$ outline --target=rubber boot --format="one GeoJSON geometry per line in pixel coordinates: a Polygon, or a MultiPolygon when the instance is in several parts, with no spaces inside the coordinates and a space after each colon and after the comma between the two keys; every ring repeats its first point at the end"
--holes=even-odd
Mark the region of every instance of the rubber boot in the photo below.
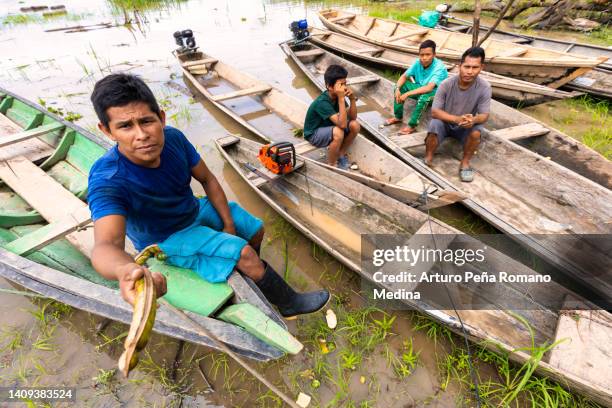
{"type": "Polygon", "coordinates": [[[278,275],[268,263],[264,261],[265,270],[264,275],[256,284],[268,300],[273,304],[277,306],[279,311],[284,318],[292,318],[298,315],[312,313],[321,310],[328,302],[330,298],[330,293],[326,290],[321,290],[304,293],[300,293],[296,292],[287,284],[283,278],[278,275]]]}

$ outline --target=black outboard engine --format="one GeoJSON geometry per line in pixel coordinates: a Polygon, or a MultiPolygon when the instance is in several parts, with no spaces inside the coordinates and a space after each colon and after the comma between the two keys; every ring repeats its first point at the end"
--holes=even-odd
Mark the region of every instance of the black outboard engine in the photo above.
{"type": "Polygon", "coordinates": [[[179,47],[177,50],[178,53],[192,52],[197,49],[195,40],[192,29],[187,29],[182,31],[177,31],[173,34],[176,43],[179,47]]]}
{"type": "Polygon", "coordinates": [[[307,19],[303,19],[296,21],[292,22],[289,26],[289,28],[292,32],[294,41],[296,44],[301,42],[305,40],[309,35],[307,19]]]}

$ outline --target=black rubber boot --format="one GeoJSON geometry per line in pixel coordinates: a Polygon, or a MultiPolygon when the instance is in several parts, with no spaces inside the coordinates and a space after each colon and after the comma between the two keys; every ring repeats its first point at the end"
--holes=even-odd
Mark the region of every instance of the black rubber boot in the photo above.
{"type": "Polygon", "coordinates": [[[271,266],[264,261],[265,270],[264,275],[256,284],[268,300],[273,304],[277,306],[282,316],[286,318],[291,318],[298,315],[312,313],[321,310],[328,302],[330,298],[330,293],[326,290],[322,290],[304,293],[296,293],[285,281],[285,280],[276,273],[271,266]]]}

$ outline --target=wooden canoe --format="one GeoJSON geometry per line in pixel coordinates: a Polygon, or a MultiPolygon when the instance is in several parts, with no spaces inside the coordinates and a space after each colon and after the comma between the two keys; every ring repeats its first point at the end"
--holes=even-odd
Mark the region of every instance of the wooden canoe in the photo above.
{"type": "MultiPolygon", "coordinates": [[[[87,193],[87,176],[92,164],[111,147],[109,143],[74,124],[56,116],[8,91],[0,89],[0,276],[33,291],[80,309],[127,324],[131,323],[132,309],[121,297],[117,289],[117,282],[106,280],[96,273],[88,259],[93,245],[93,230],[88,207],[84,200],[87,193]]],[[[196,277],[195,272],[170,266],[152,259],[148,267],[167,275],[169,289],[165,299],[179,308],[183,302],[196,297],[197,313],[186,311],[190,316],[239,354],[256,360],[265,361],[282,357],[286,353],[258,338],[259,332],[248,332],[240,326],[213,317],[230,306],[243,302],[249,303],[257,307],[261,315],[286,330],[286,326],[279,314],[270,306],[253,283],[234,271],[227,284],[210,284],[196,277]]],[[[216,347],[212,340],[201,335],[182,319],[162,305],[158,310],[154,330],[159,333],[212,348],[216,347]]]]}
{"type": "MultiPolygon", "coordinates": [[[[370,108],[367,115],[359,115],[358,120],[379,142],[426,177],[448,189],[460,186],[468,196],[462,203],[496,228],[517,240],[536,254],[565,272],[567,277],[584,288],[583,294],[590,293],[599,300],[599,304],[610,305],[612,290],[612,260],[602,241],[601,256],[582,258],[575,250],[589,240],[589,234],[599,234],[603,236],[612,232],[612,192],[609,188],[612,174],[612,163],[580,143],[557,131],[542,124],[499,102],[491,101],[491,112],[483,142],[472,162],[477,174],[473,183],[461,183],[458,176],[459,160],[461,156],[460,145],[450,142],[441,146],[441,150],[434,159],[434,169],[424,165],[419,157],[423,157],[425,130],[409,136],[397,136],[398,125],[380,127],[392,113],[393,82],[381,77],[375,84],[366,88],[359,84],[351,87],[370,108]],[[582,157],[590,159],[591,163],[600,163],[595,169],[599,179],[607,182],[605,187],[563,166],[571,166],[582,157]],[[538,154],[537,144],[541,145],[574,147],[559,152],[552,160],[538,154]],[[589,278],[590,271],[604,270],[601,276],[589,278]]],[[[284,42],[281,47],[318,88],[323,89],[323,74],[330,64],[344,65],[351,77],[361,77],[375,73],[311,44],[292,45],[284,42]],[[302,52],[320,50],[302,58],[302,52]]],[[[429,117],[420,124],[420,129],[426,129],[429,117]]],[[[415,103],[409,99],[410,107],[415,103]]]]}
{"type": "MultiPolygon", "coordinates": [[[[426,38],[435,41],[437,45],[436,53],[439,58],[454,63],[458,63],[463,52],[471,46],[471,35],[449,32],[444,30],[427,28],[417,25],[352,13],[334,9],[319,11],[319,16],[323,24],[329,29],[384,47],[418,55],[418,47],[426,38]]],[[[509,47],[507,42],[489,38],[482,45],[486,52],[486,70],[497,74],[557,88],[584,74],[607,60],[608,57],[590,58],[518,44],[509,47]]]]}
{"type": "MultiPolygon", "coordinates": [[[[601,56],[608,57],[608,61],[601,64],[597,67],[604,69],[612,70],[612,48],[604,46],[560,39],[513,32],[496,28],[491,35],[493,38],[519,44],[527,44],[534,47],[573,54],[580,56],[594,58],[601,56]]],[[[458,32],[471,34],[472,21],[470,21],[453,16],[449,16],[448,22],[446,26],[438,26],[442,29],[448,29],[454,32],[458,32]]],[[[488,31],[490,27],[485,25],[480,25],[480,31],[483,36],[488,31]]]]}
{"type": "MultiPolygon", "coordinates": [[[[497,29],[491,35],[491,37],[502,41],[511,42],[515,44],[527,44],[534,47],[563,52],[585,57],[596,58],[600,56],[608,57],[608,60],[599,65],[592,70],[567,83],[566,87],[577,91],[584,92],[603,97],[612,98],[612,48],[590,44],[516,33],[497,29]]],[[[472,22],[467,20],[451,17],[446,26],[439,26],[440,29],[456,32],[468,33],[471,32],[472,22]]],[[[489,27],[485,26],[479,26],[482,36],[488,31],[489,27]]]]}
{"type": "MultiPolygon", "coordinates": [[[[185,79],[203,96],[241,125],[265,142],[290,141],[296,145],[296,151],[302,159],[314,161],[342,175],[359,181],[405,202],[422,209],[433,208],[450,204],[462,199],[463,195],[456,191],[450,192],[433,185],[405,163],[359,134],[347,152],[350,161],[358,165],[359,169],[346,171],[328,165],[326,159],[327,149],[317,148],[301,138],[295,138],[293,130],[303,128],[308,105],[278,89],[201,52],[190,52],[176,55],[182,67],[185,79]],[[437,190],[429,195],[426,207],[421,196],[426,188],[430,191],[437,190]],[[207,70],[201,70],[199,61],[215,61],[206,63],[207,70]]],[[[368,78],[362,78],[365,87],[368,78]]]]}
{"type": "MultiPolygon", "coordinates": [[[[437,247],[454,248],[459,237],[465,237],[460,232],[437,220],[428,219],[427,215],[353,180],[342,179],[325,167],[309,162],[295,171],[276,179],[306,204],[296,205],[286,199],[266,180],[253,179],[245,164],[250,163],[258,166],[260,171],[265,172],[256,157],[260,144],[244,138],[229,136],[216,140],[217,146],[226,160],[248,185],[269,205],[295,227],[368,282],[373,282],[373,275],[361,267],[361,253],[363,234],[402,234],[406,239],[405,246],[432,247],[430,231],[435,231],[437,239],[444,237],[437,247]]],[[[567,338],[573,346],[556,348],[540,362],[536,370],[575,392],[581,393],[605,405],[612,403],[612,381],[610,376],[602,375],[602,370],[610,371],[609,360],[604,348],[595,346],[591,339],[597,338],[600,345],[612,340],[611,315],[605,311],[575,312],[590,317],[577,327],[572,312],[555,312],[535,306],[531,311],[518,311],[529,323],[535,334],[535,344],[548,344],[567,338]]],[[[402,300],[407,306],[419,310],[461,334],[460,316],[470,339],[496,351],[504,350],[518,363],[525,363],[530,357],[521,347],[531,347],[531,336],[513,315],[512,310],[499,309],[450,311],[437,308],[426,300],[402,300]]],[[[477,298],[500,299],[525,296],[525,289],[498,284],[491,291],[480,287],[477,294],[466,287],[458,288],[459,293],[477,298]]],[[[530,299],[546,298],[559,305],[566,304],[573,296],[554,284],[550,286],[533,286],[530,299]]],[[[525,272],[526,267],[498,252],[487,267],[494,268],[503,265],[509,269],[525,272]]],[[[394,290],[403,284],[373,283],[381,288],[394,290]]]]}
{"type": "MultiPolygon", "coordinates": [[[[370,65],[382,68],[389,68],[399,70],[404,70],[408,68],[418,59],[415,55],[382,47],[375,47],[364,41],[335,32],[314,28],[310,28],[311,35],[308,41],[341,55],[360,60],[370,65]]],[[[482,72],[481,75],[491,84],[493,96],[496,100],[515,105],[519,104],[523,106],[541,103],[547,101],[577,96],[580,93],[571,93],[532,83],[487,72],[482,72]]],[[[450,75],[456,75],[458,71],[458,65],[446,63],[450,75]]]]}

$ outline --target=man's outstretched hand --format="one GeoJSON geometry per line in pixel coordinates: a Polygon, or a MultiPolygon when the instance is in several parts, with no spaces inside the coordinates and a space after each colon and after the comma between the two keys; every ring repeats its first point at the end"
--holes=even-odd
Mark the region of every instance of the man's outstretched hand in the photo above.
{"type": "MultiPolygon", "coordinates": [[[[135,283],[144,276],[144,270],[147,268],[134,263],[123,266],[119,279],[119,285],[122,298],[131,305],[134,306],[136,295],[135,283]]],[[[157,272],[152,272],[153,283],[155,285],[157,297],[163,296],[167,292],[166,280],[164,276],[157,272]]]]}

